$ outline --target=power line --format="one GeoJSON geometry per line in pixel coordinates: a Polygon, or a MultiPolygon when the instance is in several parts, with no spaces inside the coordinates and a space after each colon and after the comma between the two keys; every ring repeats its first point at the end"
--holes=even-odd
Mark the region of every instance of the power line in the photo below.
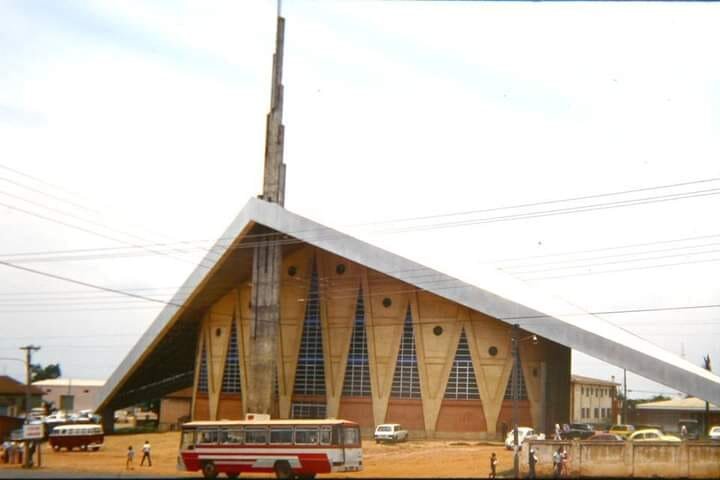
{"type": "Polygon", "coordinates": [[[587,212],[658,203],[676,200],[712,196],[720,194],[720,189],[708,189],[708,190],[658,196],[639,199],[626,200],[590,205],[564,208],[518,214],[482,218],[462,221],[449,222],[398,228],[381,231],[381,233],[405,233],[415,231],[424,231],[500,222],[539,218],[553,216],[587,212]]]}
{"type": "Polygon", "coordinates": [[[404,218],[361,224],[358,226],[367,225],[377,225],[410,221],[424,220],[454,216],[470,215],[480,213],[487,213],[496,211],[531,207],[582,200],[594,199],[649,191],[715,182],[720,181],[720,177],[684,182],[648,187],[612,192],[550,200],[533,202],[506,206],[447,213],[423,216],[404,218]]]}
{"type": "MultiPolygon", "coordinates": [[[[535,269],[515,271],[511,273],[517,275],[521,275],[548,272],[562,270],[567,270],[600,266],[613,265],[627,263],[648,261],[679,257],[683,257],[716,253],[720,252],[718,249],[697,252],[683,252],[674,254],[648,257],[626,259],[622,260],[609,261],[574,265],[559,266],[535,269]]],[[[508,271],[508,269],[500,269],[504,271],[508,271]]],[[[576,261],[583,261],[582,260],[574,260],[576,261]]]]}

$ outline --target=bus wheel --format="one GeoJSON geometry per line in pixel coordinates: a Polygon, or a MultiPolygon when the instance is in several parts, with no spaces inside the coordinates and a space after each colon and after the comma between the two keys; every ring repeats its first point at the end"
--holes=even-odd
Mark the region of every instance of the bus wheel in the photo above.
{"type": "Polygon", "coordinates": [[[303,474],[298,476],[299,480],[314,480],[316,476],[316,474],[314,473],[311,473],[307,474],[303,474]]]}
{"type": "Polygon", "coordinates": [[[240,475],[239,472],[229,472],[225,475],[230,479],[237,479],[239,476],[240,475]]]}
{"type": "Polygon", "coordinates": [[[288,462],[286,461],[279,461],[275,463],[274,468],[276,474],[276,478],[281,479],[285,479],[290,480],[294,478],[292,471],[288,462]]]}
{"type": "Polygon", "coordinates": [[[218,473],[215,464],[210,461],[205,463],[202,466],[202,471],[204,478],[209,479],[214,479],[217,475],[218,473]]]}

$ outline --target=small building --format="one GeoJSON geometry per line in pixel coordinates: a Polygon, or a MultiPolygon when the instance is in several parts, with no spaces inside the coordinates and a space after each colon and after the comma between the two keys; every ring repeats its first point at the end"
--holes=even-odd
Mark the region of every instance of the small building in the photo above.
{"type": "Polygon", "coordinates": [[[570,385],[570,403],[571,407],[570,418],[572,423],[585,423],[601,425],[617,423],[618,408],[617,397],[617,389],[620,383],[576,375],[572,375],[570,385]]]}
{"type": "MultiPolygon", "coordinates": [[[[18,416],[22,414],[26,411],[25,401],[26,395],[26,385],[8,376],[0,376],[0,416],[18,416]]],[[[37,407],[41,404],[43,394],[43,390],[34,386],[30,386],[30,392],[31,396],[30,403],[30,408],[37,407]]]]}
{"type": "Polygon", "coordinates": [[[59,378],[55,379],[43,380],[32,383],[33,385],[41,389],[44,393],[46,402],[51,402],[55,408],[64,411],[70,411],[91,410],[94,412],[97,406],[97,396],[99,391],[106,382],[102,380],[95,380],[64,378],[59,378]]]}
{"type": "Polygon", "coordinates": [[[191,411],[193,391],[192,387],[188,387],[168,394],[161,399],[158,429],[161,431],[172,430],[176,428],[179,424],[190,420],[191,416],[191,411]]]}
{"type": "MultiPolygon", "coordinates": [[[[699,425],[703,425],[706,406],[706,401],[695,397],[689,397],[687,398],[673,399],[639,404],[635,406],[632,421],[637,425],[655,425],[660,426],[665,432],[679,432],[678,422],[681,420],[697,420],[699,425]]],[[[715,425],[720,425],[720,407],[710,403],[710,416],[709,421],[710,426],[715,425]]]]}

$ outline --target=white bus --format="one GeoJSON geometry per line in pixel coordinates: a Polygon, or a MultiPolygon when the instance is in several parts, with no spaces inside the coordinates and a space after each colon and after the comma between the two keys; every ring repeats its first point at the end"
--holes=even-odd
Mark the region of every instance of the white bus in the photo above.
{"type": "Polygon", "coordinates": [[[275,473],[278,478],[312,479],[319,473],[362,471],[362,450],[359,424],[350,421],[330,419],[326,420],[271,420],[265,415],[248,415],[248,419],[241,421],[197,421],[183,424],[178,461],[178,470],[201,471],[205,478],[213,479],[221,472],[231,479],[243,473],[275,473]]]}

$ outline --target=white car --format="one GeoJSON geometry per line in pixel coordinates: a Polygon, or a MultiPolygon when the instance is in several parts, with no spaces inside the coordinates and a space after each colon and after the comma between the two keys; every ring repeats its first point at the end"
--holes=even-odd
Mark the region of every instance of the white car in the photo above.
{"type": "Polygon", "coordinates": [[[712,426],[709,432],[709,436],[710,440],[716,441],[720,441],[720,426],[712,426]]]}
{"type": "MultiPolygon", "coordinates": [[[[520,446],[519,448],[522,449],[522,443],[527,440],[545,440],[545,435],[541,433],[537,433],[535,430],[530,427],[518,427],[518,439],[520,446]]],[[[507,434],[505,441],[505,446],[507,450],[512,450],[514,446],[514,429],[507,434]]]]}
{"type": "Polygon", "coordinates": [[[381,441],[392,442],[407,441],[408,437],[408,431],[404,429],[400,424],[381,424],[376,427],[374,437],[376,443],[380,443],[381,441]]]}

